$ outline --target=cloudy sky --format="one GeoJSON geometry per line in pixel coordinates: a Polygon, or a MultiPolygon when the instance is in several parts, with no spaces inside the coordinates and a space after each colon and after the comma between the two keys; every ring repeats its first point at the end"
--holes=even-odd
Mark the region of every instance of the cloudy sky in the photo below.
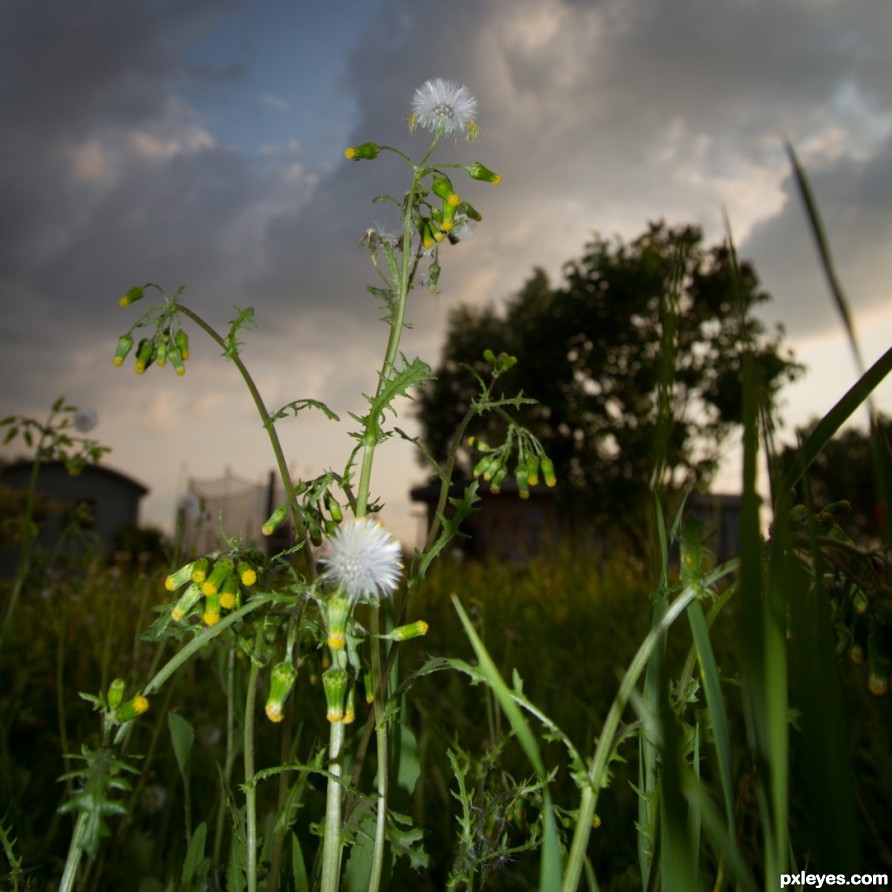
{"type": "MultiPolygon", "coordinates": [[[[449,308],[458,302],[498,302],[516,291],[536,264],[558,279],[562,262],[578,255],[592,232],[632,239],[652,220],[702,224],[710,243],[722,238],[722,213],[727,211],[741,254],[753,260],[774,301],[765,318],[782,323],[809,375],[786,393],[786,419],[795,424],[829,408],[855,379],[783,152],[784,135],[795,144],[811,178],[869,362],[886,349],[892,336],[892,4],[887,0],[459,0],[445,5],[403,0],[342,0],[335,4],[234,0],[5,0],[0,35],[0,301],[0,413],[44,414],[56,395],[100,413],[95,435],[114,450],[107,463],[150,486],[142,520],[167,527],[189,477],[218,478],[227,466],[240,477],[260,481],[272,465],[269,449],[236,371],[195,331],[187,376],[152,367],[143,378],[111,364],[117,336],[129,328],[142,305],[120,310],[116,299],[133,284],[155,281],[171,292],[188,283],[185,302],[223,329],[237,306],[254,306],[258,328],[247,337],[244,354],[270,407],[307,397],[324,400],[345,420],[340,426],[309,414],[280,423],[290,463],[300,476],[342,467],[351,446],[349,411],[362,412],[361,393],[373,390],[386,334],[364,286],[375,278],[357,240],[372,220],[389,221],[374,195],[403,191],[405,170],[392,155],[362,165],[344,161],[343,147],[370,139],[420,153],[425,139],[407,133],[404,120],[415,88],[431,76],[463,81],[479,99],[480,140],[440,154],[442,160],[480,160],[504,176],[498,188],[470,181],[459,191],[485,215],[474,239],[444,252],[440,294],[414,296],[403,350],[435,364],[449,308]]],[[[379,456],[375,489],[386,500],[385,520],[410,541],[416,528],[406,490],[424,477],[405,446],[388,444],[379,456]]],[[[892,391],[887,384],[879,402],[892,412],[892,391]]]]}

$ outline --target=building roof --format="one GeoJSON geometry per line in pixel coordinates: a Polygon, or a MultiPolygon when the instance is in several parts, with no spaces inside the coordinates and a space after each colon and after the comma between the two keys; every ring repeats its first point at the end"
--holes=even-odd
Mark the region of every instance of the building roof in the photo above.
{"type": "MultiPolygon", "coordinates": [[[[82,477],[93,476],[99,476],[116,480],[122,484],[134,489],[140,498],[149,493],[150,489],[140,482],[121,472],[100,464],[87,464],[78,476],[82,477]]],[[[0,467],[0,480],[23,472],[30,474],[33,464],[33,460],[27,459],[20,459],[0,467]]],[[[43,462],[43,469],[65,470],[65,464],[60,461],[43,462]]]]}

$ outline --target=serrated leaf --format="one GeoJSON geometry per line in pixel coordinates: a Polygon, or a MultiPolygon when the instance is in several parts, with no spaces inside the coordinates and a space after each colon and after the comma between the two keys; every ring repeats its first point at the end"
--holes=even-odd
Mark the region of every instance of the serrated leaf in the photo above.
{"type": "Polygon", "coordinates": [[[298,399],[283,406],[271,415],[271,420],[275,422],[279,419],[286,416],[290,411],[296,416],[302,410],[307,408],[316,409],[322,412],[329,420],[340,421],[339,417],[324,403],[320,401],[312,399],[298,399]]]}

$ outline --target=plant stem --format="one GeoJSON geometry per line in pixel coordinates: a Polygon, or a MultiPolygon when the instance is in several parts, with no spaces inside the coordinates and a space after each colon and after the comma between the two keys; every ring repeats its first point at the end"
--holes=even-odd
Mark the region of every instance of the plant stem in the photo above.
{"type": "Polygon", "coordinates": [[[377,815],[372,868],[369,883],[369,892],[377,892],[380,888],[384,860],[389,776],[388,771],[388,730],[384,718],[384,709],[387,698],[387,677],[382,674],[382,664],[380,638],[380,606],[375,602],[370,609],[370,633],[372,688],[374,692],[373,708],[375,716],[376,742],[378,761],[377,782],[378,788],[377,815]]]}
{"type": "Polygon", "coordinates": [[[244,720],[244,763],[246,810],[246,838],[247,860],[246,868],[248,892],[257,892],[257,826],[254,737],[257,680],[260,669],[259,657],[263,642],[264,623],[260,622],[257,627],[254,645],[254,652],[249,673],[246,696],[244,720]]]}
{"type": "Polygon", "coordinates": [[[81,812],[78,817],[70,844],[64,870],[59,887],[59,892],[72,892],[74,886],[79,865],[83,852],[80,842],[84,835],[89,817],[88,812],[81,812]]]}
{"type": "Polygon", "coordinates": [[[340,875],[341,847],[341,804],[342,798],[341,781],[343,774],[344,736],[344,722],[332,722],[330,726],[329,759],[329,769],[324,836],[323,841],[323,860],[321,892],[337,892],[340,875]]]}
{"type": "Polygon", "coordinates": [[[217,816],[212,862],[214,869],[219,866],[222,849],[223,832],[226,809],[226,790],[229,786],[234,761],[236,756],[235,735],[234,683],[235,679],[235,649],[230,649],[227,654],[225,672],[226,716],[226,753],[222,770],[222,779],[223,787],[220,806],[217,816]]]}
{"type": "Polygon", "coordinates": [[[284,487],[290,516],[295,530],[295,538],[303,543],[302,553],[308,578],[313,579],[315,575],[315,565],[312,559],[308,534],[297,510],[294,486],[281,444],[273,421],[266,407],[262,397],[250,373],[235,350],[230,348],[223,337],[201,317],[183,304],[178,304],[179,310],[203,329],[224,351],[226,355],[235,365],[247,386],[271,443],[279,474],[284,487]]]}

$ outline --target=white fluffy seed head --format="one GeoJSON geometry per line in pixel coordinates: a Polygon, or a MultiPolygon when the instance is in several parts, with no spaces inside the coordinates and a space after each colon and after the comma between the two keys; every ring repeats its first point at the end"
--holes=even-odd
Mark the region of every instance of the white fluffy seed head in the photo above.
{"type": "Polygon", "coordinates": [[[394,592],[399,584],[402,570],[401,549],[400,545],[381,524],[367,517],[353,520],[345,520],[329,540],[329,554],[321,560],[326,568],[322,578],[338,585],[344,594],[353,601],[362,600],[378,601],[394,592]]]}
{"type": "Polygon", "coordinates": [[[432,132],[448,135],[460,133],[467,134],[470,139],[476,134],[476,125],[477,101],[468,88],[449,80],[437,78],[425,82],[414,93],[410,121],[432,132]]]}

